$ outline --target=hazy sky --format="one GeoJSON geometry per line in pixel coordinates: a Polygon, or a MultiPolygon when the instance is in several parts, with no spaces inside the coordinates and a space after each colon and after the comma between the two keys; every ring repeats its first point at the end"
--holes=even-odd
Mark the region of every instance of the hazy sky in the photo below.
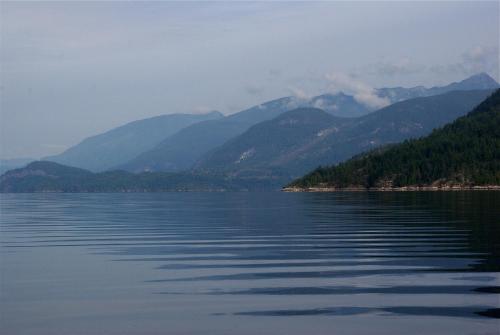
{"type": "Polygon", "coordinates": [[[160,114],[179,113],[199,113],[214,109],[229,114],[274,98],[290,95],[308,96],[333,90],[363,87],[437,85],[459,80],[473,73],[485,71],[498,80],[499,48],[499,2],[167,2],[1,2],[0,6],[1,46],[0,58],[1,158],[26,157],[37,158],[57,153],[89,136],[130,121],[160,114]]]}

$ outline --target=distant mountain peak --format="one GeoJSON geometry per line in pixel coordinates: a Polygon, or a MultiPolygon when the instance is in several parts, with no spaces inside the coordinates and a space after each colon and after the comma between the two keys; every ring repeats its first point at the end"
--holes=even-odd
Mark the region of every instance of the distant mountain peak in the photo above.
{"type": "Polygon", "coordinates": [[[459,82],[458,84],[463,84],[472,85],[480,87],[489,88],[494,87],[499,85],[497,81],[485,72],[480,72],[482,73],[475,74],[459,82]]]}
{"type": "Polygon", "coordinates": [[[490,76],[490,75],[485,72],[481,72],[476,74],[470,76],[470,77],[465,79],[465,80],[475,78],[485,78],[489,80],[497,82],[490,76]]]}
{"type": "Polygon", "coordinates": [[[436,86],[429,88],[422,86],[417,86],[408,88],[400,87],[393,87],[376,89],[377,94],[379,97],[388,98],[393,103],[414,98],[437,95],[452,91],[483,90],[495,89],[500,87],[496,80],[483,71],[482,73],[475,74],[458,82],[454,82],[444,86],[436,86]]]}

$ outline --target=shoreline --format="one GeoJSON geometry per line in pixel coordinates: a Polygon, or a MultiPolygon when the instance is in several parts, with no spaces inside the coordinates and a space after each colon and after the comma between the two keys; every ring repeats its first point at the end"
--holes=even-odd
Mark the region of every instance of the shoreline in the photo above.
{"type": "Polygon", "coordinates": [[[430,191],[447,191],[445,192],[454,191],[500,191],[500,185],[485,185],[481,186],[415,186],[393,187],[375,187],[371,188],[359,187],[347,187],[343,188],[329,187],[311,187],[307,188],[291,187],[286,187],[281,190],[284,192],[352,192],[367,192],[371,191],[378,192],[407,192],[430,191]]]}

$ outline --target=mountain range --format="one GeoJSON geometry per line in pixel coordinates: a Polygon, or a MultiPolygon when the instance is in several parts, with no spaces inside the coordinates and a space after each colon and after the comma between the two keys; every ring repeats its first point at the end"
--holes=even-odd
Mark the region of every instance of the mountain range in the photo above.
{"type": "Polygon", "coordinates": [[[401,87],[377,89],[377,95],[383,98],[387,98],[393,103],[413,98],[430,96],[442,94],[453,91],[476,90],[481,90],[494,89],[498,87],[498,83],[486,73],[480,73],[469,77],[459,82],[454,82],[444,86],[437,86],[429,88],[422,86],[418,86],[410,88],[405,88],[401,87]]]}
{"type": "Polygon", "coordinates": [[[3,185],[9,185],[8,189],[18,189],[11,183],[29,180],[29,189],[43,190],[45,186],[53,191],[93,191],[100,190],[121,191],[199,189],[193,181],[199,180],[204,189],[230,189],[277,188],[317,167],[339,163],[361,153],[390,144],[427,135],[434,129],[465,115],[500,86],[487,74],[478,74],[462,81],[441,87],[386,88],[375,90],[378,95],[393,103],[376,111],[361,102],[356,97],[342,93],[320,95],[309,99],[286,97],[267,102],[228,116],[215,112],[201,115],[173,114],[136,121],[89,138],[59,155],[47,158],[38,165],[34,163],[2,179],[3,185]],[[83,169],[76,174],[86,178],[64,177],[59,179],[59,174],[66,166],[83,169]]]}
{"type": "Polygon", "coordinates": [[[44,158],[46,160],[94,171],[104,171],[112,168],[121,163],[132,159],[143,152],[149,150],[157,145],[165,138],[192,124],[204,121],[223,118],[222,114],[216,111],[204,114],[175,114],[163,115],[131,122],[122,126],[112,129],[104,133],[84,139],[83,141],[58,155],[44,158]]]}
{"type": "MultiPolygon", "coordinates": [[[[347,117],[359,117],[370,113],[375,110],[360,102],[353,96],[341,92],[334,94],[324,94],[307,99],[301,99],[294,97],[286,97],[270,101],[231,115],[224,117],[218,113],[212,113],[204,116],[168,115],[150,119],[140,120],[87,139],[59,155],[44,159],[95,171],[122,169],[132,172],[153,171],[179,172],[191,169],[209,153],[259,123],[270,120],[288,111],[302,107],[312,107],[321,109],[334,116],[347,117]]],[[[384,88],[376,90],[377,94],[393,102],[397,102],[417,97],[427,97],[455,90],[492,89],[498,87],[498,83],[486,74],[482,73],[469,77],[462,81],[441,87],[426,88],[422,86],[410,88],[384,88]]]]}
{"type": "Polygon", "coordinates": [[[320,165],[333,164],[349,158],[357,154],[386,144],[400,142],[406,139],[418,137],[428,134],[434,129],[463,116],[491,94],[492,90],[475,90],[473,91],[454,91],[440,95],[411,99],[396,103],[372,113],[356,118],[341,118],[332,116],[320,109],[300,108],[284,113],[275,119],[257,124],[244,133],[232,139],[205,156],[195,165],[195,169],[206,171],[223,171],[233,176],[263,176],[275,174],[292,178],[297,177],[320,165]]]}
{"type": "Polygon", "coordinates": [[[498,90],[471,112],[440,129],[435,130],[428,137],[412,140],[386,148],[381,148],[351,159],[336,166],[320,168],[290,184],[287,190],[308,189],[389,189],[406,187],[415,188],[435,188],[439,189],[456,187],[460,188],[479,187],[500,189],[500,90],[498,90]]]}
{"type": "MultiPolygon", "coordinates": [[[[167,138],[154,148],[126,163],[115,167],[133,172],[150,171],[160,171],[177,172],[191,169],[197,166],[200,161],[205,161],[212,151],[216,150],[230,140],[242,134],[251,127],[265,121],[271,120],[288,111],[301,107],[313,107],[320,108],[333,116],[350,117],[358,117],[369,114],[375,110],[361,103],[352,96],[342,93],[320,95],[307,100],[287,97],[271,101],[221,119],[192,125],[167,138]]],[[[498,87],[498,83],[486,74],[478,74],[460,82],[441,87],[425,88],[421,87],[405,89],[401,88],[386,88],[376,91],[381,97],[388,96],[389,101],[398,101],[418,97],[427,97],[457,90],[484,89],[493,89],[498,87]]]]}
{"type": "Polygon", "coordinates": [[[320,95],[309,100],[303,100],[292,97],[286,97],[267,102],[221,119],[197,123],[190,126],[167,138],[151,150],[147,151],[130,161],[115,168],[133,172],[152,171],[163,171],[176,172],[191,169],[197,161],[209,152],[233,138],[243,133],[252,126],[265,121],[270,120],[288,111],[301,106],[321,105],[325,110],[334,115],[363,115],[369,113],[370,109],[357,101],[351,96],[341,93],[335,95],[329,94],[320,95]]]}

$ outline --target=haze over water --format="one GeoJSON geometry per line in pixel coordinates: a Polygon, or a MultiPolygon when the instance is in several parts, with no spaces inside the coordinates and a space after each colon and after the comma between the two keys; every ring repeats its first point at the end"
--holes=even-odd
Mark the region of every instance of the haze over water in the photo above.
{"type": "Polygon", "coordinates": [[[3,334],[337,334],[497,334],[499,330],[500,251],[498,247],[500,232],[500,192],[363,193],[193,193],[129,194],[1,194],[0,205],[0,327],[3,334]]]}

